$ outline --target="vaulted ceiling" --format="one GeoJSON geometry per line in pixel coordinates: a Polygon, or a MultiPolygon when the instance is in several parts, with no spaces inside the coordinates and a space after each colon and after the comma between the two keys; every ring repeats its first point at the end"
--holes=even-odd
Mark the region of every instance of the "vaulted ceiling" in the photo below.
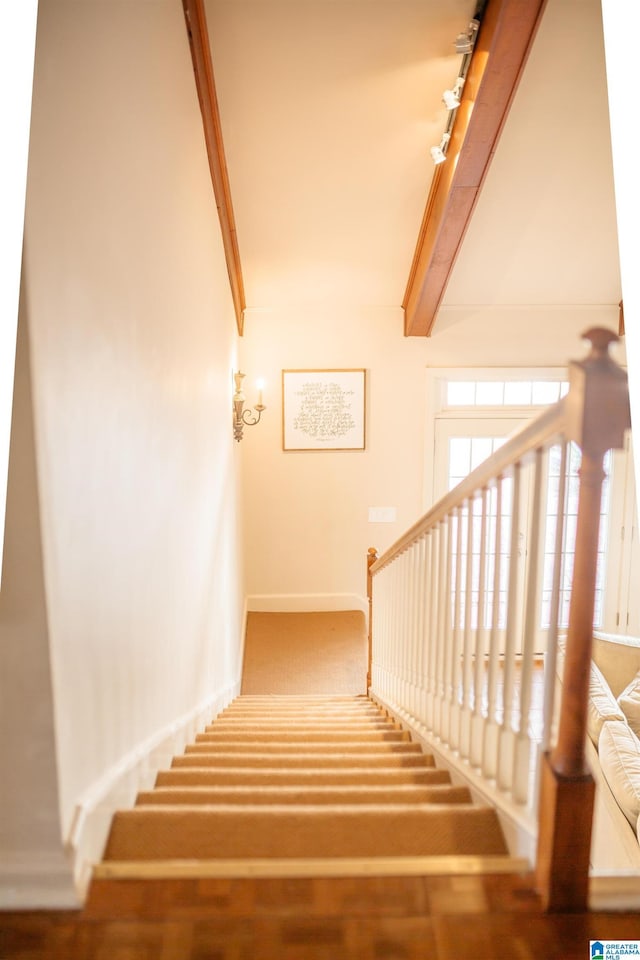
{"type": "Polygon", "coordinates": [[[621,299],[599,0],[488,0],[484,7],[475,0],[184,0],[213,176],[240,329],[245,309],[273,309],[322,303],[404,307],[407,335],[429,335],[443,306],[521,305],[560,306],[615,304],[621,299]],[[463,61],[453,42],[481,9],[480,29],[444,164],[434,168],[429,148],[439,143],[450,118],[441,94],[453,85],[463,61]]]}

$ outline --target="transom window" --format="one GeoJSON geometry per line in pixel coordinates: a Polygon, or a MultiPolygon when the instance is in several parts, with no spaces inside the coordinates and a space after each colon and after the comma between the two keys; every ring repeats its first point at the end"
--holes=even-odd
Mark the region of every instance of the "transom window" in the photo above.
{"type": "Polygon", "coordinates": [[[498,406],[503,407],[516,406],[521,407],[547,405],[557,402],[568,390],[568,382],[557,380],[454,380],[446,381],[445,396],[445,406],[450,407],[498,406]]]}

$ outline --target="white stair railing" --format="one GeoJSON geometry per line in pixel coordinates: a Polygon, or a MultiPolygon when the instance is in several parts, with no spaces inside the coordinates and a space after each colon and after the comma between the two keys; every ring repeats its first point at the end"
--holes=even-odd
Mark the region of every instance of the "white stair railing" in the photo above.
{"type": "MultiPolygon", "coordinates": [[[[370,693],[483,780],[495,797],[535,825],[540,780],[552,778],[553,786],[543,784],[548,810],[539,809],[543,819],[558,816],[565,782],[573,784],[584,774],[587,688],[583,666],[590,660],[603,457],[609,448],[622,446],[624,431],[630,426],[626,375],[609,357],[608,348],[615,335],[606,329],[586,332],[593,348],[585,361],[570,363],[568,395],[518,432],[446,496],[379,558],[372,547],[369,552],[370,650],[368,681],[370,693]],[[555,659],[563,581],[572,574],[564,561],[566,542],[565,518],[567,444],[577,443],[582,453],[576,546],[584,555],[575,561],[582,571],[573,584],[568,626],[562,708],[554,703],[555,659]],[[547,562],[545,590],[550,593],[550,625],[543,637],[540,624],[542,556],[551,540],[554,547],[551,568],[547,562]],[[559,454],[560,473],[555,490],[549,481],[549,450],[559,454]],[[526,556],[522,556],[521,520],[525,499],[530,509],[526,556]],[[534,684],[543,682],[542,709],[532,716],[534,684]]],[[[538,867],[541,891],[549,908],[577,909],[586,904],[592,785],[585,784],[582,855],[570,857],[550,824],[540,821],[538,867]]]]}

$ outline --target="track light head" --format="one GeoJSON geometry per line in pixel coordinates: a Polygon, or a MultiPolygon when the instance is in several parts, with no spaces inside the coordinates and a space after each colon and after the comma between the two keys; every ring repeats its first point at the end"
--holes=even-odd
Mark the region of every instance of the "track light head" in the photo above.
{"type": "Polygon", "coordinates": [[[443,135],[440,145],[431,147],[430,154],[434,165],[438,165],[442,163],[446,160],[446,153],[450,137],[450,133],[446,132],[443,135]]]}
{"type": "Polygon", "coordinates": [[[456,109],[460,106],[460,101],[455,90],[445,90],[443,94],[442,99],[447,109],[451,111],[456,109]]]}

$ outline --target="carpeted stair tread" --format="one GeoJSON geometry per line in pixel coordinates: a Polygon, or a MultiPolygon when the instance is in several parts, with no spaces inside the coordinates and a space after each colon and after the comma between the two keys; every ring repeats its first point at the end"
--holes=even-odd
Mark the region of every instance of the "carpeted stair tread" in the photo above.
{"type": "Polygon", "coordinates": [[[437,769],[432,755],[425,753],[404,728],[366,697],[294,696],[240,696],[171,763],[171,768],[158,773],[154,789],[139,792],[135,808],[118,812],[113,820],[104,857],[106,861],[214,861],[252,859],[414,857],[452,855],[503,856],[508,850],[494,809],[473,803],[468,788],[452,785],[448,771],[437,769]]]}
{"type": "Polygon", "coordinates": [[[199,753],[212,754],[219,753],[241,753],[245,754],[278,753],[294,755],[303,752],[307,754],[365,753],[369,755],[384,755],[388,753],[421,753],[420,745],[409,741],[361,741],[353,740],[341,742],[331,741],[285,741],[223,740],[219,741],[199,741],[186,747],[184,752],[188,754],[199,753]]]}
{"type": "Polygon", "coordinates": [[[205,727],[205,733],[214,733],[218,731],[238,729],[243,730],[249,730],[259,723],[261,728],[269,730],[291,729],[312,730],[333,730],[337,733],[346,727],[364,732],[380,730],[392,730],[401,731],[403,727],[393,721],[378,717],[310,717],[307,713],[303,716],[285,717],[266,717],[261,714],[255,717],[220,717],[205,727]]]}
{"type": "Polygon", "coordinates": [[[259,710],[267,714],[277,711],[285,712],[290,711],[301,712],[305,711],[317,714],[339,714],[388,715],[387,712],[371,701],[347,701],[337,702],[333,701],[315,702],[292,698],[272,699],[265,701],[258,702],[242,696],[220,711],[220,715],[228,715],[259,710]]]}
{"type": "Polygon", "coordinates": [[[236,717],[249,716],[259,713],[266,717],[284,717],[296,714],[300,716],[306,714],[311,717],[386,717],[390,715],[373,704],[365,705],[338,704],[332,703],[327,704],[307,703],[297,702],[299,703],[252,703],[234,704],[220,711],[219,717],[236,717]]]}
{"type": "Polygon", "coordinates": [[[374,702],[365,694],[343,694],[337,695],[328,693],[300,694],[262,693],[243,694],[232,701],[232,705],[238,704],[255,703],[304,703],[337,704],[345,703],[352,704],[362,704],[370,707],[374,702]]]}
{"type": "Polygon", "coordinates": [[[346,699],[342,701],[336,701],[331,698],[319,699],[309,699],[292,697],[252,698],[242,695],[221,711],[226,715],[238,712],[249,711],[262,711],[266,716],[279,711],[283,713],[291,711],[315,713],[346,713],[353,714],[360,713],[369,715],[376,712],[387,716],[387,712],[371,701],[360,701],[346,699]]]}
{"type": "Polygon", "coordinates": [[[320,709],[345,709],[382,710],[379,706],[367,697],[350,697],[346,696],[341,699],[329,696],[279,695],[249,695],[244,694],[231,701],[223,710],[230,711],[258,707],[300,708],[305,707],[320,709]]]}
{"type": "Polygon", "coordinates": [[[257,714],[266,717],[283,717],[300,716],[315,717],[331,719],[333,717],[360,717],[365,720],[374,718],[387,719],[390,715],[373,704],[366,706],[343,704],[318,704],[297,702],[299,703],[269,703],[259,704],[255,703],[235,704],[220,711],[215,718],[251,717],[257,714]]]}
{"type": "Polygon", "coordinates": [[[303,767],[328,768],[348,768],[385,767],[421,767],[434,765],[433,757],[419,753],[400,753],[387,750],[383,752],[367,753],[362,751],[355,753],[329,752],[297,752],[289,754],[281,751],[268,752],[204,752],[190,753],[174,757],[172,761],[172,767],[213,765],[214,766],[259,767],[271,766],[295,768],[303,767]]]}
{"type": "Polygon", "coordinates": [[[232,713],[222,713],[213,718],[209,726],[236,723],[253,723],[258,719],[262,722],[271,724],[280,724],[299,723],[307,725],[312,724],[332,724],[336,725],[342,723],[363,725],[386,725],[400,727],[398,722],[375,711],[367,712],[358,711],[322,712],[306,710],[272,710],[268,711],[256,709],[232,713]]]}
{"type": "Polygon", "coordinates": [[[170,859],[260,857],[356,857],[360,856],[503,855],[507,852],[495,812],[490,808],[462,804],[428,805],[413,804],[388,806],[369,804],[358,806],[339,805],[214,807],[180,806],[142,806],[115,814],[105,853],[105,860],[170,859]]]}
{"type": "Polygon", "coordinates": [[[290,742],[299,744],[317,741],[343,745],[350,742],[364,743],[369,742],[381,743],[400,742],[410,743],[408,732],[396,730],[371,730],[361,731],[353,729],[328,730],[324,728],[311,727],[307,729],[292,729],[282,726],[275,728],[230,728],[225,730],[202,733],[196,736],[196,743],[223,743],[228,740],[253,742],[257,743],[273,741],[290,742]]]}
{"type": "Polygon", "coordinates": [[[345,786],[276,786],[272,785],[242,786],[214,786],[159,787],[138,793],[135,805],[156,804],[227,804],[234,803],[253,804],[315,804],[372,803],[376,804],[439,803],[471,803],[471,796],[468,787],[443,784],[424,786],[412,784],[400,784],[393,786],[376,785],[368,786],[357,785],[345,786]]]}
{"type": "Polygon", "coordinates": [[[397,721],[378,711],[351,710],[351,711],[316,710],[304,708],[294,709],[289,708],[283,709],[260,709],[256,708],[232,712],[224,712],[213,718],[207,729],[234,724],[242,724],[249,725],[258,722],[267,725],[300,725],[305,726],[316,725],[348,725],[353,724],[364,727],[371,726],[386,726],[400,730],[403,726],[397,721]]]}
{"type": "Polygon", "coordinates": [[[266,768],[259,769],[245,768],[217,768],[213,767],[179,767],[157,772],[156,786],[187,785],[246,785],[255,786],[282,785],[301,786],[307,789],[317,786],[382,785],[413,784],[450,784],[450,777],[447,771],[435,767],[356,769],[298,769],[266,768]]]}

